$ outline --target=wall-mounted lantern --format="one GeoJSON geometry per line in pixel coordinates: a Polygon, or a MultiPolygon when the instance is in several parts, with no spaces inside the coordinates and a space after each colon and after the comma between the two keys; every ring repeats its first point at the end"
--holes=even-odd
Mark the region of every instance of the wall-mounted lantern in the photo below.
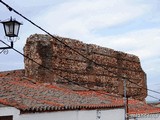
{"type": "Polygon", "coordinates": [[[20,25],[21,25],[23,24],[14,19],[12,19],[12,16],[9,21],[4,21],[0,22],[2,23],[4,27],[5,35],[8,37],[18,37],[18,36],[20,25]]]}
{"type": "MultiPolygon", "coordinates": [[[[13,42],[12,38],[17,37],[18,37],[19,29],[20,29],[20,25],[21,25],[23,24],[14,19],[13,20],[11,16],[10,20],[5,21],[1,21],[0,23],[2,23],[4,28],[5,34],[5,36],[9,37],[9,39],[11,43],[11,45],[7,47],[0,47],[0,49],[6,50],[4,49],[9,49],[13,48],[13,42]]],[[[4,43],[1,39],[0,41],[4,43]]],[[[2,53],[1,51],[0,53],[2,53]]]]}

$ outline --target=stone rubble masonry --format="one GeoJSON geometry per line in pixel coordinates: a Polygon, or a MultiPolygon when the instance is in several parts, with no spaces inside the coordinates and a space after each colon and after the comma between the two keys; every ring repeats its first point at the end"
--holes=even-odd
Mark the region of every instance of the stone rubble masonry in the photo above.
{"type": "Polygon", "coordinates": [[[64,45],[55,39],[47,35],[39,34],[34,34],[29,37],[24,48],[24,54],[30,58],[37,62],[36,63],[26,57],[24,61],[25,63],[25,75],[40,82],[49,83],[56,83],[70,88],[74,90],[83,90],[88,88],[94,90],[101,91],[105,91],[109,93],[120,94],[118,95],[123,95],[123,80],[126,79],[127,83],[127,96],[137,99],[142,100],[147,96],[147,90],[144,88],[147,88],[146,81],[146,75],[144,71],[143,71],[141,67],[139,58],[137,56],[118,51],[112,49],[106,48],[91,44],[86,44],[80,41],[72,39],[59,37],[60,36],[54,36],[69,46],[85,56],[91,60],[88,60],[69,48],[64,45]],[[94,62],[98,63],[100,65],[96,65],[94,62]],[[37,63],[41,64],[42,66],[38,65],[37,63]],[[128,81],[136,83],[134,84],[128,81]]]}

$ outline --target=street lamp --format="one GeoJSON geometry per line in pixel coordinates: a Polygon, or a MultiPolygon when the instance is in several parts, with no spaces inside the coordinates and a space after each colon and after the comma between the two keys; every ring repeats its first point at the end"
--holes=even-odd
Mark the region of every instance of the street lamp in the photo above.
{"type": "Polygon", "coordinates": [[[18,37],[18,36],[20,25],[22,25],[22,23],[21,23],[14,19],[13,21],[12,16],[9,21],[4,21],[0,22],[2,23],[4,27],[5,35],[8,37],[18,37]]]}
{"type": "MultiPolygon", "coordinates": [[[[5,34],[5,36],[9,37],[9,39],[11,43],[11,45],[7,47],[0,47],[0,49],[3,49],[0,53],[2,53],[2,51],[6,50],[4,49],[9,49],[13,48],[13,42],[12,38],[17,37],[18,37],[19,29],[20,29],[20,25],[21,25],[23,24],[14,19],[13,20],[11,16],[10,20],[5,21],[1,21],[0,23],[2,23],[4,28],[5,34]]],[[[1,39],[0,41],[3,43],[4,43],[1,39]]]]}

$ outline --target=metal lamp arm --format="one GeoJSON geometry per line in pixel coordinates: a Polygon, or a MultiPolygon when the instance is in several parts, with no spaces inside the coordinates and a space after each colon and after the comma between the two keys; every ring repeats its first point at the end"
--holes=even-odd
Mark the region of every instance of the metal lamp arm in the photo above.
{"type": "Polygon", "coordinates": [[[10,46],[3,41],[1,39],[0,42],[1,42],[7,46],[8,47],[0,47],[0,49],[12,49],[13,47],[13,41],[11,41],[11,45],[10,46]]]}

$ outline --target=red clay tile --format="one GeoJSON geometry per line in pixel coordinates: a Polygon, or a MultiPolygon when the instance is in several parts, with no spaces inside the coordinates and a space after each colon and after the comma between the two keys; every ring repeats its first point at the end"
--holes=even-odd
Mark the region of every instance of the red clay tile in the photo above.
{"type": "MultiPolygon", "coordinates": [[[[74,91],[70,89],[66,88],[59,87],[57,84],[48,84],[33,82],[34,80],[31,81],[30,78],[28,78],[24,77],[23,72],[23,71],[18,70],[20,71],[12,71],[11,73],[7,72],[0,73],[0,104],[2,104],[15,107],[23,111],[39,111],[64,110],[85,109],[94,109],[109,108],[113,108],[124,107],[124,103],[123,98],[117,95],[112,95],[103,91],[90,91],[92,90],[84,91],[86,90],[80,91],[74,91]],[[13,74],[14,73],[17,75],[13,76],[13,74]]],[[[148,105],[144,102],[132,99],[128,99],[128,113],[131,114],[141,114],[148,113],[146,114],[153,113],[160,113],[160,109],[148,105]]]]}

